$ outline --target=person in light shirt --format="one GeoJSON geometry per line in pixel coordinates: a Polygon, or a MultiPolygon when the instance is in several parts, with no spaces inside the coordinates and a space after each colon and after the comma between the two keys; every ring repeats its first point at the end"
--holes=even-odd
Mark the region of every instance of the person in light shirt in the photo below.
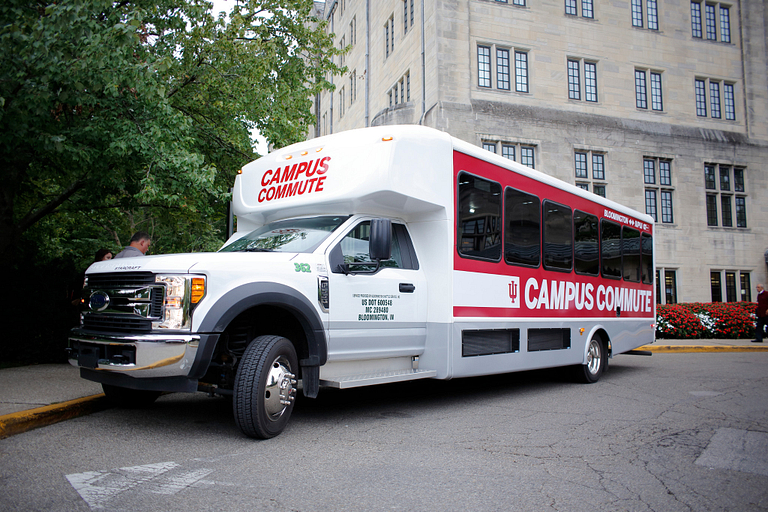
{"type": "Polygon", "coordinates": [[[120,252],[114,256],[115,259],[120,258],[125,258],[143,256],[146,254],[149,248],[151,241],[150,235],[142,230],[134,234],[131,238],[128,245],[120,252]]]}

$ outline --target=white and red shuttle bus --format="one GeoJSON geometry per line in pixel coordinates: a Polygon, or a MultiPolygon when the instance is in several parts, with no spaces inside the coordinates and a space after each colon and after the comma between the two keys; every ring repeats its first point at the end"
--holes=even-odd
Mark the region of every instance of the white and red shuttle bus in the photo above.
{"type": "Polygon", "coordinates": [[[314,398],[322,387],[344,388],[423,378],[451,379],[550,367],[571,367],[582,381],[597,382],[612,357],[654,341],[655,302],[652,218],[435,130],[417,126],[386,126],[339,133],[283,148],[245,166],[237,178],[232,199],[238,230],[218,253],[153,256],[96,263],[88,270],[83,323],[70,337],[70,358],[85,378],[101,382],[108,396],[119,402],[153,401],[162,391],[206,391],[232,395],[235,420],[246,435],[265,438],[280,434],[290,417],[297,389],[314,398]]]}

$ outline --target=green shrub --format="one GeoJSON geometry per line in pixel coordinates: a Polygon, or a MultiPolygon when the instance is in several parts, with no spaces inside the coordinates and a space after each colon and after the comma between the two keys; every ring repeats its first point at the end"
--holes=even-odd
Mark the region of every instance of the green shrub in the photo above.
{"type": "Polygon", "coordinates": [[[754,337],[756,304],[751,302],[733,302],[725,303],[718,302],[714,303],[695,303],[664,305],[657,305],[656,339],[694,339],[698,338],[735,339],[750,338],[754,337]]]}

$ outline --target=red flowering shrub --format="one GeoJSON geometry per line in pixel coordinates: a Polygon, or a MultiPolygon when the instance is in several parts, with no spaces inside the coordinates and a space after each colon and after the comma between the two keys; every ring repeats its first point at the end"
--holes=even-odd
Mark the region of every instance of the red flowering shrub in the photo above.
{"type": "Polygon", "coordinates": [[[749,302],[734,302],[724,303],[696,303],[665,305],[657,305],[657,321],[656,338],[679,339],[711,338],[720,339],[733,339],[750,338],[754,336],[755,318],[753,313],[757,304],[749,302]]]}

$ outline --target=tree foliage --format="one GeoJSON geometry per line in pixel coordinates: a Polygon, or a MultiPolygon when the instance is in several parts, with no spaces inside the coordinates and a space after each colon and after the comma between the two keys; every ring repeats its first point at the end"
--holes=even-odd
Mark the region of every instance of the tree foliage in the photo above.
{"type": "Polygon", "coordinates": [[[332,62],[336,51],[321,22],[312,17],[312,0],[240,0],[227,15],[211,13],[212,4],[202,0],[62,0],[49,4],[32,0],[5,0],[0,7],[0,168],[0,260],[7,264],[17,243],[32,240],[44,255],[90,254],[101,245],[118,250],[134,230],[142,229],[154,235],[153,249],[165,252],[215,248],[223,239],[227,194],[237,168],[256,157],[250,135],[257,128],[276,147],[303,139],[312,120],[311,95],[333,86],[324,78],[340,71],[332,62]]]}

